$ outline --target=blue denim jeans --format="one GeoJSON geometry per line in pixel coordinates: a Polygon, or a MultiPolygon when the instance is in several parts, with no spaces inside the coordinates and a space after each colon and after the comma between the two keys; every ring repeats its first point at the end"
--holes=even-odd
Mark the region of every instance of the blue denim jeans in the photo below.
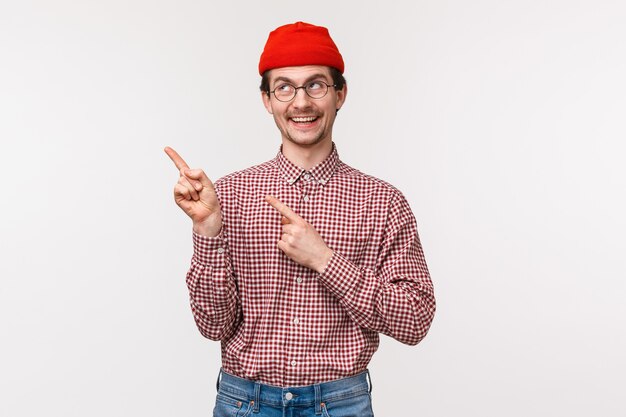
{"type": "Polygon", "coordinates": [[[262,384],[237,377],[221,371],[218,380],[218,390],[213,417],[373,417],[371,402],[371,384],[368,384],[369,373],[366,371],[355,376],[314,385],[286,388],[262,384]]]}

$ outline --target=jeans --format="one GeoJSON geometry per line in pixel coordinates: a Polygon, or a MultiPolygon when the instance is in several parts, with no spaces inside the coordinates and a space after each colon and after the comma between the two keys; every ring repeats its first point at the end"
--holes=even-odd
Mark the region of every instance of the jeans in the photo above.
{"type": "Polygon", "coordinates": [[[371,390],[368,384],[369,372],[365,371],[355,376],[313,385],[289,388],[285,388],[257,383],[253,381],[240,378],[221,371],[221,380],[218,376],[218,390],[213,417],[374,417],[371,402],[371,390]]]}

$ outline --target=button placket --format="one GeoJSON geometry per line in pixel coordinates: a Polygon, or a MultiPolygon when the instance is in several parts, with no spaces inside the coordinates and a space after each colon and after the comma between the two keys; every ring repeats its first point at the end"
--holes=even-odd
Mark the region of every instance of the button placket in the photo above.
{"type": "Polygon", "coordinates": [[[312,189],[311,175],[307,173],[302,178],[306,180],[302,182],[302,201],[307,202],[311,199],[312,189]],[[306,179],[306,175],[310,176],[309,177],[308,180],[306,179]]]}
{"type": "MultiPolygon", "coordinates": [[[[296,189],[300,196],[300,202],[298,214],[307,221],[313,213],[313,208],[310,203],[312,198],[311,194],[315,192],[313,177],[310,173],[304,172],[299,180],[296,184],[296,189]]],[[[289,335],[287,340],[299,340],[302,336],[302,332],[305,331],[302,319],[306,314],[302,308],[303,303],[296,303],[290,312],[290,318],[287,323],[289,335]]],[[[287,352],[288,358],[286,373],[295,377],[300,371],[299,368],[301,363],[298,359],[302,359],[302,351],[296,346],[287,346],[287,352]]],[[[305,282],[306,275],[299,270],[294,278],[296,287],[293,289],[295,297],[299,300],[305,300],[307,295],[307,286],[305,282]]],[[[291,399],[285,396],[286,401],[291,399]]]]}

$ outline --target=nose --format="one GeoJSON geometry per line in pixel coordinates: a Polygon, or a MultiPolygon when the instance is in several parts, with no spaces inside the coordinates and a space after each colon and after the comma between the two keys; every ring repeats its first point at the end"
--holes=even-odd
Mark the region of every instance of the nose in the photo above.
{"type": "Polygon", "coordinates": [[[307,95],[305,90],[304,87],[298,87],[296,90],[296,94],[292,102],[294,107],[299,108],[309,107],[310,103],[311,98],[307,95]]]}

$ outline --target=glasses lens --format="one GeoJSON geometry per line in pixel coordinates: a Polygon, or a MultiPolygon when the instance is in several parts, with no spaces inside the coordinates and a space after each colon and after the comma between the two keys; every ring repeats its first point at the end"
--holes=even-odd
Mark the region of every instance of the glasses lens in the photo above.
{"type": "Polygon", "coordinates": [[[318,99],[324,97],[328,90],[328,86],[324,83],[320,81],[314,81],[307,84],[305,88],[307,93],[310,97],[318,99]]]}
{"type": "Polygon", "coordinates": [[[278,100],[283,101],[290,101],[295,95],[296,90],[295,87],[289,84],[282,84],[277,87],[274,91],[275,96],[278,100]]]}

